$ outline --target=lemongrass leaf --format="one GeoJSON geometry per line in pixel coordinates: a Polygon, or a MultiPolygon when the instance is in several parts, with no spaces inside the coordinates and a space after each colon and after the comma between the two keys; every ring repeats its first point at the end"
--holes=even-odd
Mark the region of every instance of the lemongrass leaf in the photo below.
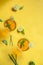
{"type": "Polygon", "coordinates": [[[8,55],[12,61],[15,65],[19,65],[18,64],[16,60],[13,55],[8,54],[8,55]]]}

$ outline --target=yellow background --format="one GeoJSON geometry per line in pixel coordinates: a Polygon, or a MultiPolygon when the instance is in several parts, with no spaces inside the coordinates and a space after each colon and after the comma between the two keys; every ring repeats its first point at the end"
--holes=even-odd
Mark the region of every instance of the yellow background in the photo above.
{"type": "MultiPolygon", "coordinates": [[[[22,57],[20,59],[18,56],[18,64],[21,65],[28,65],[28,62],[32,60],[33,61],[34,61],[36,65],[43,65],[43,0],[11,0],[5,3],[1,6],[0,7],[0,18],[4,19],[3,20],[3,22],[11,16],[13,16],[17,24],[17,26],[16,30],[10,33],[11,35],[12,33],[13,38],[13,42],[15,47],[19,39],[24,37],[28,39],[28,40],[34,44],[34,47],[29,49],[29,50],[22,53],[22,57]],[[24,5],[24,9],[20,11],[20,10],[16,12],[12,12],[11,9],[15,4],[18,4],[18,6],[24,5]],[[25,35],[23,36],[22,34],[18,34],[17,31],[16,31],[19,26],[23,26],[25,31],[25,35]]],[[[10,47],[8,46],[10,45],[6,46],[0,42],[0,65],[13,65],[13,63],[9,58],[8,56],[9,50],[10,47]]],[[[3,28],[3,23],[0,23],[0,28],[3,28]]],[[[9,34],[7,39],[8,41],[9,44],[9,34]]],[[[1,40],[1,36],[0,34],[0,38],[1,40]]]]}

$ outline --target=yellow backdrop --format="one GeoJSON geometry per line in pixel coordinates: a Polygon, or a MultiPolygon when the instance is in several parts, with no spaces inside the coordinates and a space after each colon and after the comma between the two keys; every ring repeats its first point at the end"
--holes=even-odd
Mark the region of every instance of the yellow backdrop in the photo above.
{"type": "MultiPolygon", "coordinates": [[[[9,44],[9,35],[12,34],[13,38],[14,48],[16,46],[19,39],[24,37],[28,39],[28,40],[34,44],[34,47],[29,49],[29,50],[22,53],[22,57],[20,57],[22,58],[18,57],[18,64],[21,65],[28,65],[29,60],[30,61],[34,61],[36,65],[43,65],[43,0],[11,0],[5,3],[1,6],[0,7],[0,18],[4,19],[3,20],[2,24],[1,22],[0,24],[0,28],[3,29],[3,22],[11,16],[13,16],[17,24],[17,26],[16,30],[8,34],[8,33],[7,31],[8,37],[7,36],[8,43],[9,44]],[[23,4],[24,8],[24,9],[20,11],[19,9],[17,12],[12,12],[11,9],[16,3],[18,6],[22,6],[23,4]],[[22,34],[18,34],[17,31],[16,31],[19,26],[23,26],[25,31],[25,35],[23,36],[22,34]]],[[[9,50],[10,52],[9,48],[11,48],[8,46],[10,45],[6,46],[5,45],[1,43],[1,33],[0,36],[0,65],[13,65],[13,63],[8,56],[9,50]]]]}

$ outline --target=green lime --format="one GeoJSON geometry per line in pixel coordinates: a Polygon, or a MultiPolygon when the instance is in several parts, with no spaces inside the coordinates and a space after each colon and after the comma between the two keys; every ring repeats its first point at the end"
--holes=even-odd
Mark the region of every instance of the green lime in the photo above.
{"type": "Polygon", "coordinates": [[[32,60],[31,62],[30,60],[29,65],[35,65],[35,64],[32,60]]]}

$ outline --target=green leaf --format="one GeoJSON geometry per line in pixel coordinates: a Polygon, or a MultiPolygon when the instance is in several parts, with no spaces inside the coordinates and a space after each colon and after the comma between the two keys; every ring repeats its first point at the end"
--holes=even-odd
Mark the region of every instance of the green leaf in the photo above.
{"type": "Polygon", "coordinates": [[[24,35],[25,34],[24,31],[24,30],[20,32],[24,35]]]}
{"type": "Polygon", "coordinates": [[[17,60],[17,58],[16,60],[12,54],[11,55],[12,57],[15,62],[15,65],[18,65],[17,60]]]}
{"type": "Polygon", "coordinates": [[[12,61],[15,65],[19,65],[18,64],[16,60],[13,55],[8,54],[8,55],[12,61]]]}
{"type": "Polygon", "coordinates": [[[29,65],[35,65],[35,64],[32,60],[31,62],[30,60],[29,65]]]}
{"type": "Polygon", "coordinates": [[[15,64],[15,63],[11,55],[9,53],[8,55],[10,59],[11,59],[14,64],[15,64]]]}
{"type": "Polygon", "coordinates": [[[12,45],[13,46],[12,35],[10,35],[10,42],[12,45]]]}
{"type": "Polygon", "coordinates": [[[3,22],[1,18],[0,21],[1,22],[3,22]]]}
{"type": "Polygon", "coordinates": [[[21,10],[25,7],[22,6],[18,9],[21,10]]]}
{"type": "Polygon", "coordinates": [[[8,27],[11,32],[11,30],[10,25],[6,20],[6,27],[8,27]]]}
{"type": "Polygon", "coordinates": [[[2,42],[6,45],[8,44],[7,40],[3,40],[2,42]]]}
{"type": "Polygon", "coordinates": [[[24,40],[20,42],[20,47],[21,49],[23,45],[24,47],[24,43],[25,41],[24,40]]]}

